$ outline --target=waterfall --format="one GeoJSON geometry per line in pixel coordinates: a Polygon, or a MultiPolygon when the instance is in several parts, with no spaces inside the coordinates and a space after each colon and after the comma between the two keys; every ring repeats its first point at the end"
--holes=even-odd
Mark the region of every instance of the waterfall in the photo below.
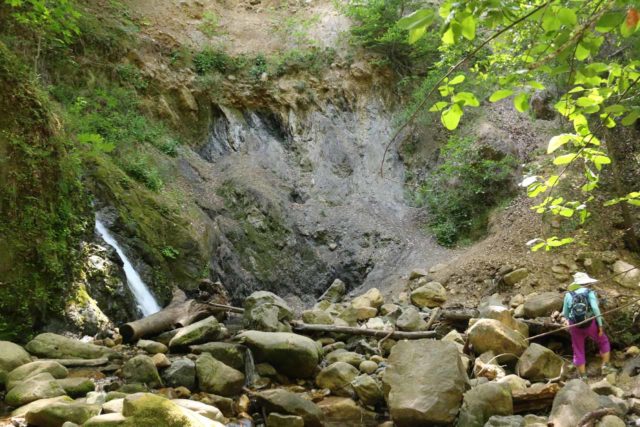
{"type": "Polygon", "coordinates": [[[100,220],[96,218],[95,228],[107,244],[113,247],[122,261],[128,285],[133,294],[138,306],[145,317],[159,311],[160,308],[154,297],[139,275],[122,249],[106,227],[100,220]]]}

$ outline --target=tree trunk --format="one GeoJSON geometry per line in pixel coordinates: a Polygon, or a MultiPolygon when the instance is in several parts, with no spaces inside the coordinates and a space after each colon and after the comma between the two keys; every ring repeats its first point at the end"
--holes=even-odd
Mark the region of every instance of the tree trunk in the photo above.
{"type": "Polygon", "coordinates": [[[305,332],[343,333],[343,334],[371,336],[380,338],[405,339],[411,339],[432,338],[436,336],[436,331],[430,331],[408,332],[368,329],[363,328],[329,325],[323,325],[307,324],[299,322],[292,322],[293,331],[302,333],[305,332]]]}

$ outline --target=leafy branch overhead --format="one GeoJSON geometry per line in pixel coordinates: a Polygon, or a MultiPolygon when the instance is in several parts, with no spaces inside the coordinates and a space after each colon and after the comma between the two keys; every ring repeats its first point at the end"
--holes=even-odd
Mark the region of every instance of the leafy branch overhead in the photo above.
{"type": "MultiPolygon", "coordinates": [[[[517,112],[529,111],[531,95],[553,83],[553,90],[559,92],[554,108],[574,129],[555,136],[549,141],[547,154],[553,157],[552,164],[559,169],[550,176],[529,176],[522,182],[530,197],[541,197],[542,201],[532,208],[537,212],[577,219],[581,225],[590,217],[589,207],[597,198],[591,193],[601,185],[601,173],[605,167],[615,162],[613,129],[619,126],[632,126],[640,117],[639,90],[640,64],[633,46],[638,43],[640,20],[637,1],[625,0],[602,0],[590,2],[567,0],[525,2],[506,0],[491,2],[476,0],[461,2],[445,0],[436,12],[431,9],[419,9],[399,20],[398,25],[409,33],[408,42],[415,43],[438,26],[443,56],[462,49],[461,56],[425,97],[423,103],[431,102],[429,111],[440,113],[442,124],[449,130],[457,129],[466,108],[480,106],[480,100],[495,102],[510,98],[517,112]],[[582,169],[581,197],[574,201],[570,196],[556,194],[569,168],[574,166],[582,169]],[[469,88],[488,87],[495,89],[486,97],[481,97],[469,88]],[[428,99],[437,92],[441,99],[428,99]],[[482,55],[478,55],[479,49],[487,47],[482,55]]],[[[533,250],[548,249],[574,242],[574,237],[554,237],[534,239],[529,243],[533,250]]],[[[607,206],[622,203],[634,206],[640,205],[640,192],[634,191],[603,204],[607,206]]]]}

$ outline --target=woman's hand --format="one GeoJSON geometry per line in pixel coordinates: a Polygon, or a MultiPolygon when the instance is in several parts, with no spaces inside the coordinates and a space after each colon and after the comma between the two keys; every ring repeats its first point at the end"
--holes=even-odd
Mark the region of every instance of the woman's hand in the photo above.
{"type": "Polygon", "coordinates": [[[598,336],[600,337],[604,334],[603,327],[599,326],[601,327],[598,327],[598,336]]]}

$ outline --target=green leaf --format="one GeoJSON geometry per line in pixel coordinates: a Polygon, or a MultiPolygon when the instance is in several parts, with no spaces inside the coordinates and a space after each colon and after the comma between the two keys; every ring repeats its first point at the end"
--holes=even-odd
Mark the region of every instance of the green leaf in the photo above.
{"type": "Polygon", "coordinates": [[[640,110],[636,110],[634,111],[633,111],[623,118],[621,122],[623,126],[629,126],[635,123],[635,121],[639,119],[640,117],[640,110]]]}
{"type": "Polygon", "coordinates": [[[544,31],[549,32],[558,30],[561,26],[562,24],[555,14],[551,13],[546,13],[543,19],[542,26],[544,30],[544,31]]]}
{"type": "Polygon", "coordinates": [[[566,25],[572,26],[576,24],[577,22],[577,17],[575,13],[572,9],[566,8],[560,8],[556,13],[559,21],[563,24],[566,25]]]}
{"type": "Polygon", "coordinates": [[[471,41],[475,39],[476,29],[476,25],[474,17],[471,15],[463,19],[461,23],[462,29],[462,36],[471,41]]]}
{"type": "Polygon", "coordinates": [[[596,155],[598,156],[593,156],[591,159],[598,170],[601,170],[602,166],[602,165],[609,164],[611,163],[611,159],[607,156],[601,155],[596,155]]]}
{"type": "Polygon", "coordinates": [[[583,61],[586,59],[591,55],[591,51],[581,43],[579,43],[575,51],[575,56],[579,61],[583,61]]]}
{"type": "Polygon", "coordinates": [[[455,130],[457,127],[463,114],[462,108],[457,104],[453,104],[451,107],[443,111],[441,116],[441,120],[444,126],[449,130],[455,130]]]}
{"type": "Polygon", "coordinates": [[[460,74],[456,76],[449,81],[448,84],[453,85],[459,84],[465,81],[465,76],[464,74],[460,74]]]}
{"type": "Polygon", "coordinates": [[[479,102],[473,93],[467,92],[460,92],[456,94],[455,94],[452,99],[453,102],[462,102],[464,106],[477,107],[480,105],[479,102]]]}
{"type": "Polygon", "coordinates": [[[529,81],[527,84],[531,87],[538,90],[544,90],[545,88],[546,87],[542,84],[536,81],[529,81]]]}
{"type": "Polygon", "coordinates": [[[615,104],[613,105],[607,106],[604,110],[605,113],[615,114],[622,113],[626,111],[626,107],[620,104],[615,104]]]}
{"type": "Polygon", "coordinates": [[[512,95],[514,91],[506,89],[496,90],[490,97],[489,100],[491,102],[496,102],[508,97],[512,95]]]}
{"type": "Polygon", "coordinates": [[[603,33],[610,31],[619,25],[624,19],[625,15],[619,12],[608,12],[603,15],[597,22],[595,27],[596,31],[603,33]]]}
{"type": "Polygon", "coordinates": [[[566,207],[562,207],[559,211],[559,215],[563,216],[564,217],[572,217],[574,213],[574,210],[566,207]]]}
{"type": "Polygon", "coordinates": [[[529,95],[523,92],[516,95],[513,100],[515,108],[520,112],[524,112],[528,110],[529,108],[529,95]]]}
{"type": "Polygon", "coordinates": [[[427,26],[422,26],[424,27],[419,27],[410,29],[409,31],[408,42],[409,44],[413,44],[423,37],[426,32],[427,26]]]}
{"type": "Polygon", "coordinates": [[[561,134],[551,138],[548,145],[547,154],[552,153],[562,146],[566,144],[576,137],[572,134],[561,134]]]}
{"type": "Polygon", "coordinates": [[[444,33],[441,38],[443,43],[446,45],[450,45],[455,43],[455,36],[452,27],[450,26],[444,33]]]}
{"type": "Polygon", "coordinates": [[[567,154],[556,157],[553,161],[553,164],[558,165],[563,165],[571,163],[572,161],[578,157],[578,154],[574,153],[569,153],[571,154],[567,154]]]}
{"type": "Polygon", "coordinates": [[[433,21],[434,17],[434,11],[431,9],[420,9],[400,19],[397,23],[398,26],[403,29],[408,30],[425,27],[429,26],[433,21]]]}
{"type": "Polygon", "coordinates": [[[437,102],[427,111],[432,112],[437,112],[441,111],[448,105],[450,105],[446,102],[442,101],[438,102],[437,102]]]}

